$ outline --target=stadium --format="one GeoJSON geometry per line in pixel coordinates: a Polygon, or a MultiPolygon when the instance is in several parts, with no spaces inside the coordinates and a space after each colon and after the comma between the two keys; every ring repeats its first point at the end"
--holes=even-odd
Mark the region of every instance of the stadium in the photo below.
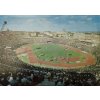
{"type": "Polygon", "coordinates": [[[100,79],[99,81],[100,73],[100,56],[99,52],[100,44],[99,45],[100,38],[100,34],[98,33],[81,33],[81,34],[77,32],[48,32],[50,31],[42,32],[37,32],[17,31],[12,31],[8,29],[4,30],[4,29],[7,25],[7,21],[5,21],[1,29],[0,36],[0,77],[1,77],[0,81],[0,85],[7,86],[7,85],[16,86],[35,86],[33,85],[40,86],[69,86],[75,85],[74,86],[100,85],[100,79]],[[6,80],[5,77],[8,79],[10,80],[6,80]],[[80,34],[80,36],[78,35],[76,34],[80,34]]]}

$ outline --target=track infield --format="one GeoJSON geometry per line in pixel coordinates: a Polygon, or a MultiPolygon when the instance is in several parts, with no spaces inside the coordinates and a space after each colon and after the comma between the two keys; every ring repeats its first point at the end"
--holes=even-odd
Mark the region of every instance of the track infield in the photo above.
{"type": "Polygon", "coordinates": [[[95,64],[95,60],[93,56],[92,55],[88,53],[75,48],[70,47],[66,45],[57,44],[49,43],[47,44],[34,44],[26,45],[21,47],[16,50],[16,53],[19,59],[25,63],[37,66],[44,67],[58,68],[62,68],[66,69],[71,68],[83,67],[95,64]]]}

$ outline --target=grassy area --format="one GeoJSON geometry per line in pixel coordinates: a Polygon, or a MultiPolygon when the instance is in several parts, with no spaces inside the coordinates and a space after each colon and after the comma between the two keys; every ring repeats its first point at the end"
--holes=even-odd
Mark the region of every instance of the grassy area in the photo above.
{"type": "Polygon", "coordinates": [[[24,55],[19,55],[19,57],[23,62],[28,63],[29,63],[29,59],[27,55],[23,54],[24,55]]]}
{"type": "Polygon", "coordinates": [[[64,57],[65,58],[70,57],[68,58],[75,57],[81,57],[82,55],[76,52],[71,50],[67,50],[63,47],[59,45],[55,44],[33,44],[32,47],[33,52],[36,54],[39,59],[47,61],[52,61],[57,62],[57,58],[64,57]]]}

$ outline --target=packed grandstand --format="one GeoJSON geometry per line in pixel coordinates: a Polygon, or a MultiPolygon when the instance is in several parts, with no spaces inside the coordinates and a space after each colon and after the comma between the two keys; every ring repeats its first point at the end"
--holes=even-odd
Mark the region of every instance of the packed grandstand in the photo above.
{"type": "Polygon", "coordinates": [[[100,42],[99,44],[100,38],[100,33],[84,33],[64,32],[30,32],[16,31],[12,31],[6,30],[8,31],[1,31],[0,34],[0,85],[3,86],[48,86],[93,86],[100,85],[100,42]],[[61,67],[60,69],[56,67],[56,69],[54,66],[50,67],[44,66],[39,64],[35,66],[35,64],[26,63],[17,56],[16,50],[21,47],[25,45],[26,46],[32,44],[37,44],[35,43],[41,44],[39,43],[54,44],[58,44],[67,45],[73,48],[76,48],[87,53],[91,54],[95,60],[95,62],[87,65],[80,65],[80,68],[79,66],[77,67],[73,62],[74,67],[70,67],[68,66],[65,68],[61,67]],[[76,34],[80,34],[80,36],[78,35],[76,34]]]}

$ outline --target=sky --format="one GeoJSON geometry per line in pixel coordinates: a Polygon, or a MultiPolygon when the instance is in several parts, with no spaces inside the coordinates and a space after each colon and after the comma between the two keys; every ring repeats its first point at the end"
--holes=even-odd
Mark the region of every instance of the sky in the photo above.
{"type": "Polygon", "coordinates": [[[7,26],[10,30],[19,31],[54,31],[52,32],[57,31],[55,32],[64,31],[81,32],[89,32],[91,31],[96,32],[100,31],[100,16],[94,15],[3,15],[5,16],[1,15],[0,16],[0,29],[2,26],[4,21],[7,21],[7,26]]]}

